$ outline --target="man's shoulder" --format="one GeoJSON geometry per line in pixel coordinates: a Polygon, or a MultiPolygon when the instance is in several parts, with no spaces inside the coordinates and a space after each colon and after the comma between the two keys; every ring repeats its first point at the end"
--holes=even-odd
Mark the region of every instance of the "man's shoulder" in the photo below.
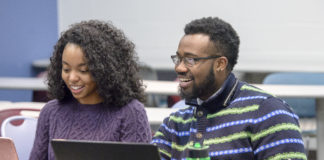
{"type": "Polygon", "coordinates": [[[279,110],[277,109],[285,110],[291,112],[292,112],[291,107],[284,101],[281,98],[277,97],[273,94],[259,88],[253,85],[246,83],[242,82],[238,87],[238,92],[233,102],[242,101],[246,101],[249,105],[250,103],[257,104],[260,108],[262,111],[262,107],[263,108],[270,111],[271,110],[279,110]]]}
{"type": "Polygon", "coordinates": [[[244,104],[256,104],[260,106],[260,107],[264,106],[271,107],[280,108],[284,108],[289,110],[289,107],[287,103],[286,103],[281,99],[277,97],[273,94],[264,90],[261,89],[253,85],[243,82],[241,82],[238,86],[237,90],[233,99],[232,104],[238,102],[244,102],[244,104]]]}
{"type": "Polygon", "coordinates": [[[271,97],[275,97],[272,93],[268,92],[253,85],[245,82],[241,82],[238,84],[237,91],[240,95],[241,96],[246,96],[244,97],[251,96],[258,96],[271,97]]]}

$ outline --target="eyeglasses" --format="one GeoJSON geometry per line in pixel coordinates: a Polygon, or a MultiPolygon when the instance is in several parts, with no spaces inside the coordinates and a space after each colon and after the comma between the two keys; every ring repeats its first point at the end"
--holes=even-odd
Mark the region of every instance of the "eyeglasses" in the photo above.
{"type": "Polygon", "coordinates": [[[184,60],[184,64],[188,67],[191,67],[195,65],[195,63],[196,65],[198,61],[204,59],[209,59],[223,57],[219,55],[204,57],[194,57],[196,58],[188,57],[180,57],[177,55],[172,55],[171,58],[175,65],[179,65],[180,64],[182,60],[184,60]]]}

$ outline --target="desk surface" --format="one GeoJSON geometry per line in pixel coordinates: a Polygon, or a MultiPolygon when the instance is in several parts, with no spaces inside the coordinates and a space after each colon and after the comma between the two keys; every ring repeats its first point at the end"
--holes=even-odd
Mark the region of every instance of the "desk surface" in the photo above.
{"type": "MultiPolygon", "coordinates": [[[[279,97],[306,97],[304,98],[311,97],[324,98],[324,85],[279,85],[259,84],[255,84],[253,85],[275,95],[279,97]]],[[[171,94],[178,94],[178,82],[162,81],[143,81],[145,82],[143,83],[147,85],[146,91],[150,93],[171,94]]]]}
{"type": "MultiPolygon", "coordinates": [[[[297,64],[291,63],[285,63],[273,65],[273,63],[253,62],[255,63],[244,63],[246,64],[239,63],[234,69],[234,71],[238,72],[247,73],[260,73],[281,72],[315,72],[324,73],[324,63],[318,63],[310,65],[300,65],[300,63],[295,63],[297,64]]],[[[46,69],[49,64],[49,59],[41,59],[33,61],[32,65],[33,67],[46,69]]],[[[173,68],[160,68],[161,69],[173,70],[173,68]]],[[[158,69],[160,69],[159,68],[155,68],[158,69]]]]}
{"type": "MultiPolygon", "coordinates": [[[[35,111],[23,110],[24,108],[28,108],[28,109],[32,108],[33,109],[42,109],[45,104],[46,103],[40,102],[1,102],[0,100],[0,111],[3,110],[7,109],[18,108],[22,109],[21,114],[24,115],[35,117],[38,117],[39,113],[39,111],[35,111]]],[[[147,112],[149,122],[153,125],[157,125],[161,124],[163,119],[171,114],[171,113],[176,111],[177,109],[166,108],[146,107],[145,106],[146,114],[147,112]]]]}
{"type": "Polygon", "coordinates": [[[267,64],[260,62],[259,63],[255,63],[251,64],[248,63],[244,64],[237,64],[237,66],[235,66],[234,71],[245,73],[263,73],[282,72],[311,72],[324,73],[324,63],[320,64],[305,65],[297,64],[290,64],[292,63],[286,64],[276,64],[274,65],[273,63],[267,64]]]}
{"type": "Polygon", "coordinates": [[[45,83],[45,79],[41,78],[35,78],[17,77],[0,77],[0,89],[5,89],[22,90],[46,90],[47,88],[46,84],[45,83]]]}
{"type": "MultiPolygon", "coordinates": [[[[255,84],[255,86],[260,88],[279,97],[309,97],[324,98],[324,85],[275,85],[255,84]]],[[[11,77],[0,77],[0,89],[4,89],[27,90],[46,90],[47,87],[45,83],[45,79],[41,78],[33,78],[11,77]]],[[[145,80],[144,84],[146,87],[146,92],[149,93],[169,95],[178,95],[178,82],[166,81],[153,81],[145,80]]]]}
{"type": "Polygon", "coordinates": [[[32,62],[32,66],[37,68],[41,68],[45,69],[49,66],[50,62],[49,59],[38,59],[40,60],[36,60],[32,62]]]}

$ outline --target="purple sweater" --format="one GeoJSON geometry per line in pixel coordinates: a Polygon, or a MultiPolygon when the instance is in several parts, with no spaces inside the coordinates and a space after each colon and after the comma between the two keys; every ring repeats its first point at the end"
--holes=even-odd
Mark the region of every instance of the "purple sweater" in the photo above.
{"type": "Polygon", "coordinates": [[[143,104],[136,100],[131,101],[130,103],[120,108],[104,107],[103,104],[88,105],[80,104],[74,99],[64,103],[61,103],[56,100],[53,100],[47,103],[41,111],[38,121],[38,124],[33,148],[30,156],[30,160],[55,160],[54,153],[50,144],[50,139],[66,139],[89,140],[100,141],[111,141],[134,142],[150,142],[152,137],[150,128],[146,113],[143,104]]]}

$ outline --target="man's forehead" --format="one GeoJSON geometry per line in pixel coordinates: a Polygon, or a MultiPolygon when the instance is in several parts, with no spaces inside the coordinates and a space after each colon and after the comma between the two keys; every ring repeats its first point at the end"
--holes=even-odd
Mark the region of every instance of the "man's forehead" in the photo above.
{"type": "Polygon", "coordinates": [[[184,35],[182,39],[196,40],[203,41],[210,41],[210,36],[206,34],[202,33],[197,33],[193,34],[190,34],[184,35]]]}
{"type": "Polygon", "coordinates": [[[182,52],[182,54],[187,55],[195,55],[198,53],[204,53],[209,54],[207,53],[211,51],[213,52],[215,48],[215,47],[214,43],[210,41],[210,37],[208,35],[199,33],[200,34],[194,34],[184,35],[181,40],[178,47],[178,52],[182,52]]]}

